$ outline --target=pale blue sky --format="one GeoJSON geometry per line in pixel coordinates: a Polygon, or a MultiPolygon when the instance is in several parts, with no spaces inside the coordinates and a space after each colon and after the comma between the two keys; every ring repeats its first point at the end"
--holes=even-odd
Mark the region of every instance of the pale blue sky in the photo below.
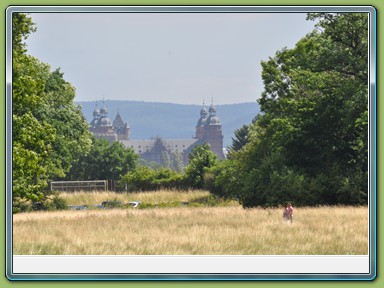
{"type": "Polygon", "coordinates": [[[30,54],[51,65],[52,70],[60,67],[65,79],[76,87],[76,101],[89,101],[105,99],[165,102],[188,104],[201,104],[204,99],[207,104],[213,96],[215,104],[254,102],[260,95],[263,89],[260,61],[267,59],[284,47],[292,48],[298,40],[314,29],[314,23],[306,20],[306,13],[205,13],[142,13],[138,14],[130,13],[113,14],[109,13],[30,13],[38,29],[27,40],[28,50],[30,54]]]}

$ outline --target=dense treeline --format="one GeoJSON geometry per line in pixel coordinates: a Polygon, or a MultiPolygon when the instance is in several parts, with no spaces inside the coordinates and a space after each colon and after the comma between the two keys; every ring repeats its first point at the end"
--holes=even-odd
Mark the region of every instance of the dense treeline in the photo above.
{"type": "Polygon", "coordinates": [[[217,163],[216,160],[217,156],[210,150],[209,144],[204,144],[202,145],[198,145],[193,149],[189,155],[189,163],[186,167],[184,172],[178,172],[172,169],[164,167],[151,168],[146,166],[141,166],[134,170],[132,170],[122,177],[119,182],[120,190],[125,191],[151,191],[163,189],[175,189],[179,190],[200,189],[204,187],[204,176],[210,167],[214,167],[217,163]]]}
{"type": "Polygon", "coordinates": [[[237,136],[227,162],[210,171],[209,177],[211,192],[238,199],[244,207],[277,205],[287,201],[292,201],[298,205],[347,204],[367,204],[368,176],[368,37],[367,13],[347,13],[333,14],[317,13],[308,15],[307,20],[318,20],[317,29],[300,40],[293,49],[283,49],[267,60],[262,62],[264,90],[259,101],[262,113],[256,117],[253,123],[237,131],[237,136]]]}

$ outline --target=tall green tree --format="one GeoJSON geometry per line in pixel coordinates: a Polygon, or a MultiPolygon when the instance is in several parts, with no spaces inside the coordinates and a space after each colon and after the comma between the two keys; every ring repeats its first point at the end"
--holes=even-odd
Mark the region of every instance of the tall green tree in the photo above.
{"type": "Polygon", "coordinates": [[[244,125],[240,128],[236,129],[234,132],[234,139],[232,136],[232,145],[228,147],[229,153],[228,157],[230,158],[231,157],[231,153],[234,152],[238,151],[246,145],[249,141],[248,136],[249,132],[249,128],[251,124],[254,124],[260,116],[261,115],[256,115],[252,121],[249,125],[244,125]]]}
{"type": "Polygon", "coordinates": [[[250,126],[247,137],[248,141],[243,148],[232,155],[237,164],[237,183],[241,183],[237,193],[245,208],[260,205],[276,205],[286,201],[292,201],[304,205],[327,204],[365,204],[367,200],[368,179],[367,175],[368,139],[367,135],[368,87],[368,21],[368,15],[364,13],[317,13],[308,15],[308,20],[318,20],[317,29],[300,40],[293,49],[284,49],[277,51],[274,57],[262,62],[264,90],[258,102],[263,114],[250,126]]]}
{"type": "Polygon", "coordinates": [[[13,47],[12,62],[13,66],[12,73],[12,125],[13,163],[12,167],[13,179],[13,204],[17,212],[22,202],[41,202],[46,199],[48,182],[66,175],[74,161],[89,149],[91,142],[87,124],[79,108],[74,105],[75,90],[73,86],[64,80],[63,75],[59,69],[51,73],[50,66],[27,54],[27,48],[24,40],[36,29],[30,17],[21,13],[13,13],[12,40],[13,47]]]}

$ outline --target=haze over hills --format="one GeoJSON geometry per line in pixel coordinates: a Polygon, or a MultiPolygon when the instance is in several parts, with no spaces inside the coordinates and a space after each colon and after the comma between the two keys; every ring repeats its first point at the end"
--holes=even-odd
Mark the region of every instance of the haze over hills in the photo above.
{"type": "MultiPolygon", "coordinates": [[[[200,111],[203,105],[188,105],[167,103],[135,101],[111,100],[105,100],[105,106],[108,110],[108,116],[113,121],[118,111],[124,120],[130,127],[130,139],[148,139],[159,136],[164,139],[189,139],[194,137],[195,133],[195,127],[200,116],[200,111]]],[[[255,102],[237,104],[215,105],[217,111],[217,115],[221,121],[224,138],[224,148],[232,144],[233,131],[245,124],[249,124],[252,120],[259,112],[259,105],[255,102]]],[[[81,105],[84,116],[89,123],[92,119],[92,114],[96,106],[96,101],[91,101],[87,102],[74,102],[81,105]]],[[[103,102],[99,101],[97,103],[99,109],[103,106],[103,102]]]]}

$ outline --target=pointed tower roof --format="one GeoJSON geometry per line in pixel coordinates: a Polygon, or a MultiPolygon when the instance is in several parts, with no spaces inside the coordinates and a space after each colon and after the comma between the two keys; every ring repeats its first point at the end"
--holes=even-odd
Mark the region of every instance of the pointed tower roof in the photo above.
{"type": "Polygon", "coordinates": [[[118,111],[116,115],[116,116],[113,122],[113,127],[116,128],[120,128],[125,126],[125,124],[120,114],[119,113],[118,111]]]}

